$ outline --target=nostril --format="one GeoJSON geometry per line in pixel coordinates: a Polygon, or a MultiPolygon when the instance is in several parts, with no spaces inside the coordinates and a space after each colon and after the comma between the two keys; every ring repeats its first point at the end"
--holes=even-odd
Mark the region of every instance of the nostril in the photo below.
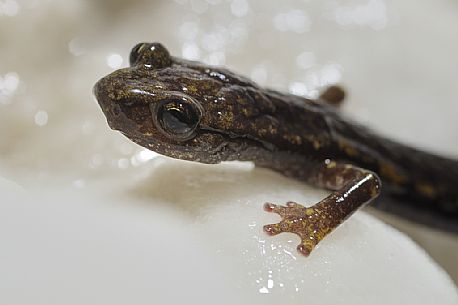
{"type": "Polygon", "coordinates": [[[107,101],[108,97],[107,91],[106,84],[103,79],[101,79],[94,85],[93,89],[93,93],[99,105],[102,109],[104,111],[105,111],[109,103],[109,101],[107,101]]]}

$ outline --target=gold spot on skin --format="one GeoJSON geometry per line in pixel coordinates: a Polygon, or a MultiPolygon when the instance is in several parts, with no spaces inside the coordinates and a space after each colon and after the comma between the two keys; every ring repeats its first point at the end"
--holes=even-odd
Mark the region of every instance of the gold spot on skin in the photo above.
{"type": "Polygon", "coordinates": [[[258,135],[261,136],[268,134],[268,130],[264,128],[258,130],[258,135]]]}
{"type": "Polygon", "coordinates": [[[221,124],[223,128],[227,128],[228,129],[232,126],[234,117],[232,111],[232,109],[229,109],[223,113],[222,114],[220,117],[221,124]]]}
{"type": "Polygon", "coordinates": [[[288,141],[293,144],[298,145],[302,144],[302,138],[300,136],[296,135],[289,135],[287,134],[282,137],[288,141]]]}
{"type": "Polygon", "coordinates": [[[380,190],[381,184],[380,180],[377,179],[379,178],[374,178],[378,180],[378,183],[373,186],[375,187],[371,188],[371,195],[374,199],[376,197],[380,194],[380,190]]]}
{"type": "Polygon", "coordinates": [[[274,126],[269,126],[269,130],[270,134],[275,135],[279,132],[278,131],[277,128],[273,127],[274,126]]]}
{"type": "Polygon", "coordinates": [[[306,135],[305,138],[306,139],[308,144],[310,144],[313,148],[314,150],[318,150],[324,147],[326,143],[326,140],[325,140],[319,136],[317,136],[309,134],[310,135],[306,135]]]}
{"type": "Polygon", "coordinates": [[[437,194],[436,190],[433,185],[426,183],[417,183],[415,187],[418,192],[425,196],[429,198],[433,198],[437,196],[437,194]]]}
{"type": "Polygon", "coordinates": [[[353,157],[358,157],[359,155],[359,153],[356,148],[346,141],[342,141],[342,140],[338,142],[339,146],[339,148],[345,152],[348,156],[353,157]]]}
{"type": "Polygon", "coordinates": [[[248,104],[246,100],[247,99],[241,98],[243,97],[238,97],[236,100],[239,105],[244,105],[248,104]]]}
{"type": "Polygon", "coordinates": [[[188,91],[188,93],[197,93],[198,91],[197,87],[193,84],[189,84],[187,87],[188,91]]]}
{"type": "Polygon", "coordinates": [[[305,210],[305,214],[308,216],[312,215],[316,212],[312,209],[308,208],[305,210]]]}
{"type": "Polygon", "coordinates": [[[337,164],[336,163],[335,161],[331,161],[327,163],[327,168],[330,169],[335,168],[337,164]]]}
{"type": "Polygon", "coordinates": [[[386,163],[382,163],[380,166],[380,175],[390,181],[395,183],[396,184],[403,184],[407,182],[407,177],[399,172],[393,165],[386,163]]]}

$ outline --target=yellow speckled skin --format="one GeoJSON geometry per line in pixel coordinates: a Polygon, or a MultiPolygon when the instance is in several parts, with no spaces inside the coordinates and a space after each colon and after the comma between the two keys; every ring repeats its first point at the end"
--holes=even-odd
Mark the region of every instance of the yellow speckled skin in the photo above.
{"type": "Polygon", "coordinates": [[[305,182],[334,191],[330,196],[309,209],[291,203],[284,207],[268,204],[267,209],[280,214],[283,218],[279,224],[265,227],[269,233],[292,232],[302,237],[302,243],[299,250],[307,255],[318,242],[360,207],[378,196],[380,189],[379,176],[383,183],[382,200],[373,202],[374,206],[422,223],[458,233],[458,162],[414,149],[376,135],[364,127],[347,120],[337,109],[344,97],[344,92],[337,87],[330,87],[316,101],[263,88],[246,78],[220,67],[212,67],[174,57],[160,43],[141,43],[133,48],[130,58],[131,66],[114,72],[98,81],[94,88],[94,92],[111,128],[118,130],[131,140],[149,149],[174,158],[206,163],[216,163],[233,160],[252,161],[258,166],[266,167],[305,182]]]}

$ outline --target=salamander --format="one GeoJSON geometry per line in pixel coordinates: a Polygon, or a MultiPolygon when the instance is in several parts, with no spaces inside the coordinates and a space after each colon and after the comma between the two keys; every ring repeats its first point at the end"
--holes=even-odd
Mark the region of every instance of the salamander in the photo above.
{"type": "Polygon", "coordinates": [[[257,166],[271,169],[282,174],[331,191],[330,195],[309,208],[293,201],[282,205],[266,203],[263,209],[281,215],[280,223],[264,225],[264,231],[272,235],[291,231],[302,238],[297,250],[307,256],[320,241],[359,208],[372,201],[373,206],[423,224],[453,232],[458,232],[458,161],[422,151],[377,135],[369,129],[346,118],[338,109],[346,94],[339,86],[331,86],[314,100],[261,87],[249,79],[221,67],[214,67],[172,56],[161,43],[139,43],[130,52],[130,67],[117,70],[99,80],[94,87],[94,93],[110,127],[120,132],[135,143],[161,154],[174,158],[212,164],[233,160],[250,161],[257,166]]]}

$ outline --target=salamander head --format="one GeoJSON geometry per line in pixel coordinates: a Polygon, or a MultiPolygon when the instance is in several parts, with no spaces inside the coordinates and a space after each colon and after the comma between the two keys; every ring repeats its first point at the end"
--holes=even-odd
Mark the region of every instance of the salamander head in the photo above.
{"type": "Polygon", "coordinates": [[[221,161],[239,159],[239,154],[250,147],[264,145],[258,141],[248,118],[258,112],[260,107],[272,107],[255,101],[256,85],[251,82],[224,69],[208,67],[201,64],[172,57],[160,43],[140,43],[133,48],[130,55],[130,67],[118,70],[99,80],[94,87],[94,93],[104,113],[111,128],[120,131],[127,137],[142,146],[170,157],[207,163],[217,163],[221,161]]]}

